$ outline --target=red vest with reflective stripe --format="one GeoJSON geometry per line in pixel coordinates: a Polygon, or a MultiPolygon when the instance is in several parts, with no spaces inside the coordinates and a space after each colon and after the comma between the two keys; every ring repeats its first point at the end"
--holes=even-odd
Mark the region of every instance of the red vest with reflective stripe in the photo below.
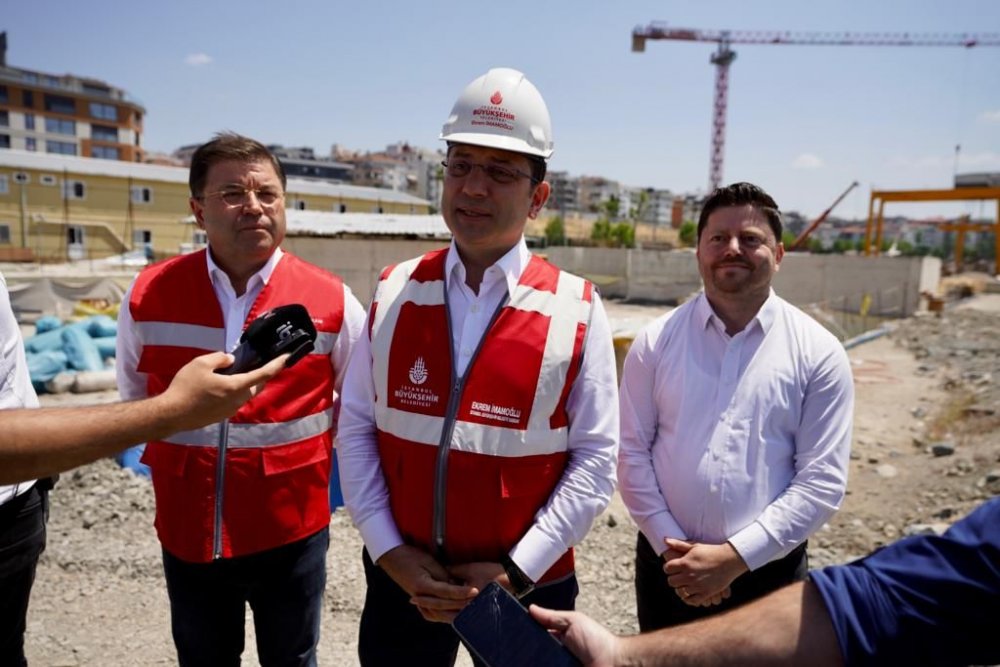
{"type": "MultiPolygon", "coordinates": [[[[446,310],[444,273],[446,249],[384,270],[377,287],[370,321],[379,449],[394,519],[405,540],[440,555],[448,562],[499,561],[526,533],[560,481],[567,462],[568,436],[567,397],[579,370],[585,333],[591,310],[591,284],[533,256],[515,290],[488,329],[462,380],[453,379],[452,346],[446,310]]],[[[572,548],[542,577],[543,582],[563,576],[573,571],[572,548]]]]}
{"type": "MultiPolygon", "coordinates": [[[[231,557],[263,551],[309,536],[328,524],[335,374],[329,356],[344,319],[344,287],[339,277],[284,252],[269,281],[252,305],[244,326],[276,306],[299,302],[307,308],[318,331],[315,350],[272,380],[229,421],[221,499],[217,493],[220,424],[173,435],[166,440],[148,442],[142,461],[150,466],[156,498],[156,528],[162,545],[172,554],[188,562],[207,562],[216,557],[231,557]],[[215,519],[221,501],[221,522],[215,519]]],[[[225,348],[224,317],[208,275],[205,250],[161,262],[140,273],[133,287],[129,307],[142,345],[137,370],[148,374],[148,395],[161,394],[180,367],[195,356],[225,348]]]]}

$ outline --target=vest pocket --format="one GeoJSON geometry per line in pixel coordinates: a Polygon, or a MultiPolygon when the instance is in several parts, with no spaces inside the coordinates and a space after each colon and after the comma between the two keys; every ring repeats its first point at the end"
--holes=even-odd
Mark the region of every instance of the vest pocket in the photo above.
{"type": "Polygon", "coordinates": [[[319,443],[314,442],[307,444],[300,443],[273,447],[268,447],[260,449],[263,474],[267,476],[276,475],[319,463],[329,462],[331,458],[329,443],[325,446],[319,443]]]}
{"type": "Polygon", "coordinates": [[[151,470],[158,474],[165,474],[177,477],[183,476],[190,452],[188,446],[173,445],[155,442],[150,442],[146,446],[141,457],[140,462],[150,467],[151,470]]]}
{"type": "Polygon", "coordinates": [[[565,467],[563,463],[558,464],[553,461],[539,461],[537,457],[525,457],[526,460],[514,459],[503,462],[500,467],[500,494],[502,499],[516,499],[528,497],[542,497],[544,502],[548,497],[565,467]]]}

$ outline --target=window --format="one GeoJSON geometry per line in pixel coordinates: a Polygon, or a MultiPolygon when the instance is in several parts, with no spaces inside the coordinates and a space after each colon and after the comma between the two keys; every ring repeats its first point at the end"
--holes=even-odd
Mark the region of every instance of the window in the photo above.
{"type": "Polygon", "coordinates": [[[76,121],[56,118],[45,118],[45,126],[46,132],[57,134],[62,134],[75,136],[76,130],[75,122],[76,121]]]}
{"type": "Polygon", "coordinates": [[[81,200],[85,198],[86,192],[86,184],[80,181],[64,181],[63,186],[63,197],[67,199],[74,199],[81,200]]]}
{"type": "Polygon", "coordinates": [[[44,107],[46,111],[64,114],[75,114],[75,102],[72,98],[58,95],[48,94],[44,94],[44,107]]]}
{"type": "Polygon", "coordinates": [[[132,186],[130,195],[132,203],[140,203],[147,204],[152,202],[152,188],[141,186],[132,186]]]}
{"type": "Polygon", "coordinates": [[[10,136],[6,134],[0,134],[0,148],[10,148],[10,136]]]}
{"type": "Polygon", "coordinates": [[[30,182],[30,176],[28,173],[21,171],[17,172],[14,172],[12,181],[19,184],[26,184],[30,182]]]}
{"type": "Polygon", "coordinates": [[[9,193],[9,189],[8,176],[5,174],[0,174],[0,195],[5,195],[9,193]]]}
{"type": "Polygon", "coordinates": [[[94,124],[91,128],[91,139],[98,141],[118,142],[118,128],[94,124]]]}
{"type": "Polygon", "coordinates": [[[5,245],[10,245],[11,241],[11,234],[10,225],[6,224],[0,224],[0,244],[5,245]]]}
{"type": "Polygon", "coordinates": [[[85,94],[97,96],[107,96],[111,93],[110,89],[106,86],[97,85],[88,83],[83,83],[83,90],[85,94]]]}
{"type": "Polygon", "coordinates": [[[8,103],[9,99],[7,86],[3,85],[0,85],[0,103],[8,103]]]}
{"type": "Polygon", "coordinates": [[[25,89],[22,93],[22,106],[29,108],[33,108],[34,105],[33,92],[25,89]]]}
{"type": "Polygon", "coordinates": [[[340,203],[338,209],[340,213],[346,213],[347,211],[347,205],[342,203],[340,203]]]}
{"type": "Polygon", "coordinates": [[[26,113],[24,116],[25,129],[30,130],[35,130],[35,115],[31,113],[26,113]]]}
{"type": "Polygon", "coordinates": [[[5,110],[0,110],[0,126],[5,127],[9,126],[9,112],[5,110]]]}
{"type": "Polygon", "coordinates": [[[117,121],[117,108],[113,105],[94,102],[90,102],[90,113],[92,117],[108,120],[117,121]]]}
{"type": "Polygon", "coordinates": [[[119,158],[119,150],[117,147],[91,146],[91,157],[103,159],[118,160],[119,158]]]}
{"type": "Polygon", "coordinates": [[[32,137],[25,137],[25,150],[33,152],[37,151],[37,147],[36,138],[32,137]]]}
{"type": "Polygon", "coordinates": [[[75,143],[58,141],[46,140],[46,152],[50,153],[70,155],[77,155],[76,145],[75,143]]]}
{"type": "Polygon", "coordinates": [[[84,243],[84,229],[82,226],[74,225],[69,225],[67,228],[67,241],[69,245],[78,245],[82,246],[84,243]]]}
{"type": "Polygon", "coordinates": [[[305,200],[295,199],[292,202],[291,208],[295,210],[306,210],[307,206],[305,200]]]}
{"type": "Polygon", "coordinates": [[[57,182],[57,178],[53,175],[47,174],[42,174],[39,179],[41,185],[46,186],[55,186],[57,182]]]}
{"type": "Polygon", "coordinates": [[[133,246],[148,245],[152,244],[152,230],[138,229],[133,231],[133,246]]]}
{"type": "Polygon", "coordinates": [[[207,233],[203,230],[194,230],[193,235],[193,243],[199,245],[207,245],[207,233]]]}

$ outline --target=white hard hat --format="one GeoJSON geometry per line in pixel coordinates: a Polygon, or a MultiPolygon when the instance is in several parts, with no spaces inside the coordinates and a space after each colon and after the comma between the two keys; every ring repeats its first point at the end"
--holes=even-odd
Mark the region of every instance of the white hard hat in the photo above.
{"type": "Polygon", "coordinates": [[[547,107],[537,88],[519,71],[507,68],[494,68],[476,79],[463,90],[443,127],[439,138],[446,141],[503,149],[549,159],[553,152],[551,122],[547,107]]]}

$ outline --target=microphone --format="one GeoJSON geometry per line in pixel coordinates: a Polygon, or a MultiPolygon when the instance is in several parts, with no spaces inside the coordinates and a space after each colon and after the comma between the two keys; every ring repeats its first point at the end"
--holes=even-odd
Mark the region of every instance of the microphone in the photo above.
{"type": "Polygon", "coordinates": [[[277,307],[265,313],[253,321],[241,335],[239,344],[233,352],[235,360],[231,366],[215,370],[218,374],[231,375],[256,369],[284,353],[291,353],[285,364],[286,368],[293,366],[300,359],[313,350],[317,332],[306,308],[300,304],[290,304],[277,307]]]}

